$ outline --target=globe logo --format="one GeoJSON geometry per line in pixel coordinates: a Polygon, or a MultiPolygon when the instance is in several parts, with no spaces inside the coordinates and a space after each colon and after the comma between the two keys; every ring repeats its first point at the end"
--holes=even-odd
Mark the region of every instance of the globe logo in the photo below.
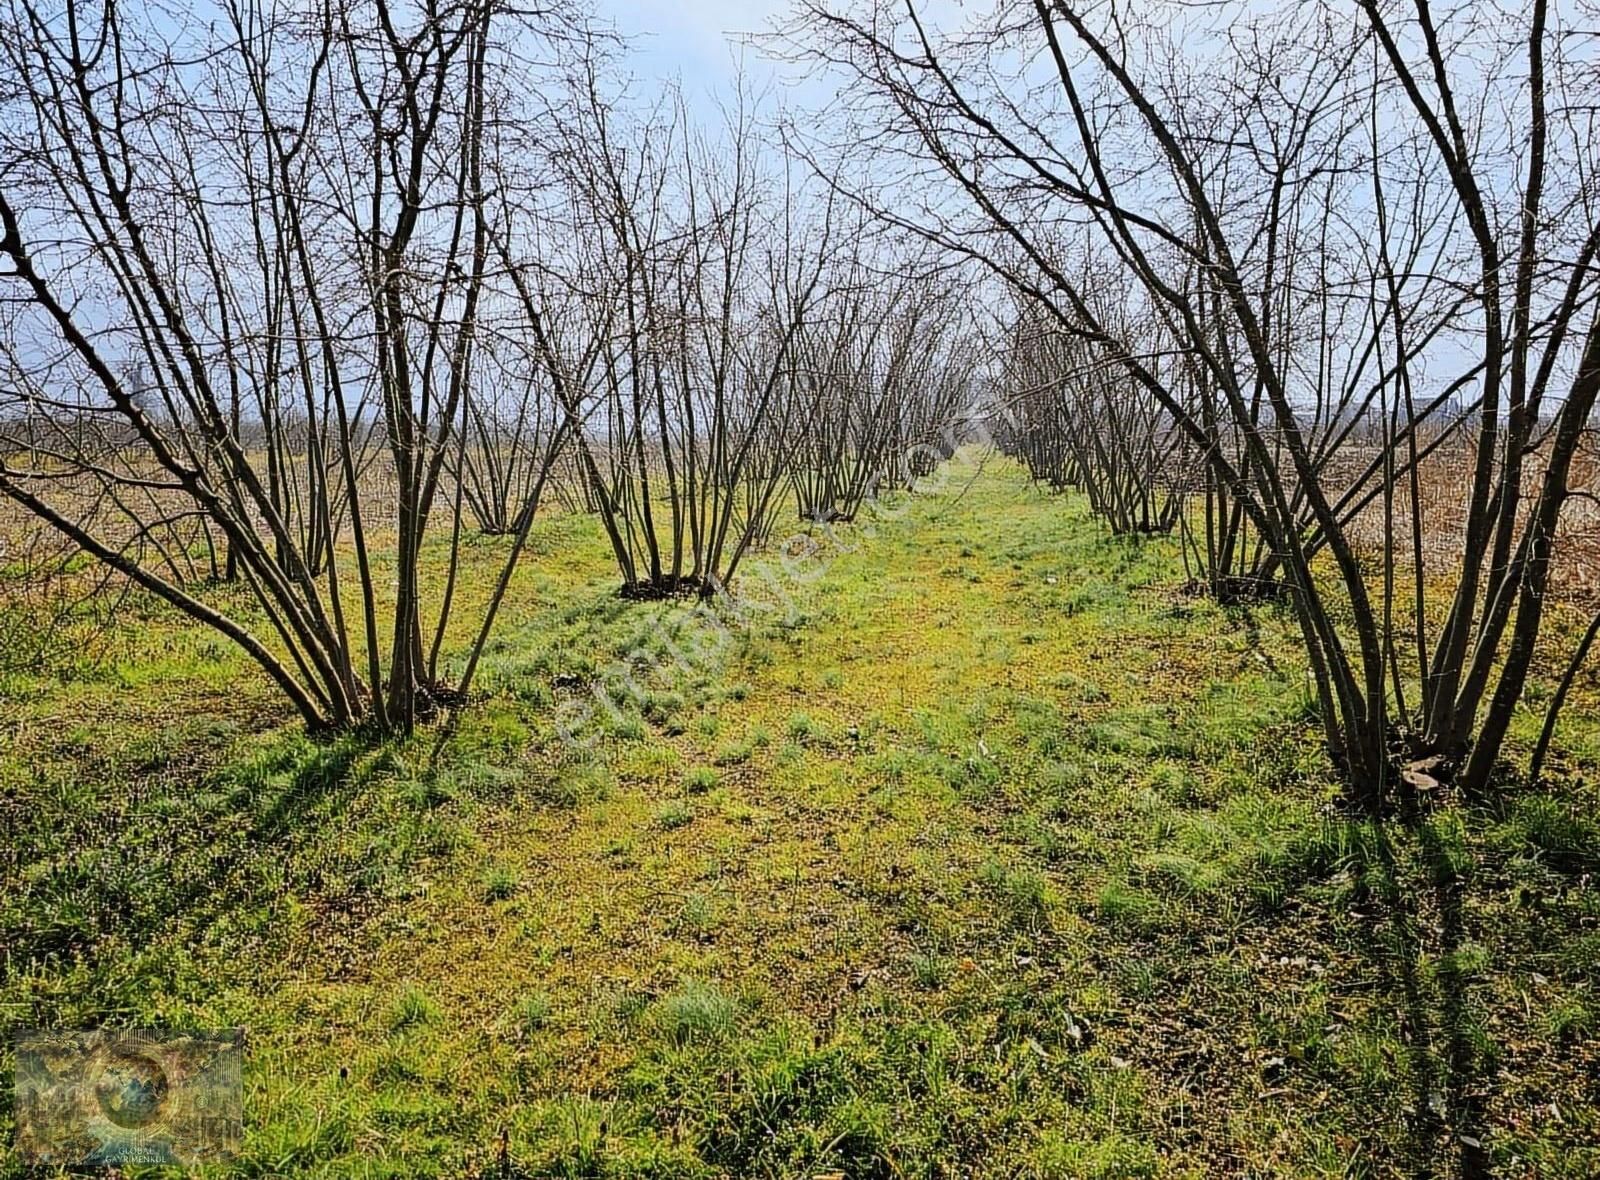
{"type": "Polygon", "coordinates": [[[159,1118],[168,1092],[168,1082],[164,1072],[156,1062],[140,1054],[120,1050],[106,1061],[95,1082],[94,1091],[100,1109],[109,1120],[119,1127],[129,1130],[136,1130],[146,1127],[159,1118]]]}

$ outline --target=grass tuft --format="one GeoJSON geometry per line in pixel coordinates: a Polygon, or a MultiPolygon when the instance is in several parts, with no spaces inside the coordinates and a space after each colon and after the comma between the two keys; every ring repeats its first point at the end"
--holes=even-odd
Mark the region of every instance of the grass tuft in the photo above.
{"type": "Polygon", "coordinates": [[[694,812],[690,805],[680,800],[670,800],[660,805],[654,815],[654,826],[662,831],[671,831],[686,827],[693,822],[694,812]]]}
{"type": "Polygon", "coordinates": [[[704,794],[713,790],[719,785],[719,777],[716,770],[711,767],[702,766],[692,768],[684,775],[684,789],[691,794],[704,794]]]}
{"type": "Polygon", "coordinates": [[[998,861],[992,861],[983,868],[980,879],[986,890],[999,905],[1001,913],[1010,924],[1017,926],[1039,926],[1046,922],[1051,901],[1051,890],[1046,878],[1038,871],[1025,867],[1008,866],[998,861]]]}
{"type": "Polygon", "coordinates": [[[395,999],[389,1009],[387,1024],[391,1031],[398,1032],[414,1028],[431,1026],[439,1020],[441,1011],[436,1001],[421,989],[413,986],[404,989],[395,999]]]}
{"type": "Polygon", "coordinates": [[[738,1009],[736,1003],[715,985],[691,980],[660,1001],[655,1013],[657,1027],[669,1043],[678,1046],[724,1040],[734,1032],[738,1009]]]}
{"type": "Polygon", "coordinates": [[[520,885],[520,879],[514,870],[502,865],[490,865],[484,872],[482,880],[482,893],[485,901],[496,902],[508,900],[515,895],[520,885]]]}

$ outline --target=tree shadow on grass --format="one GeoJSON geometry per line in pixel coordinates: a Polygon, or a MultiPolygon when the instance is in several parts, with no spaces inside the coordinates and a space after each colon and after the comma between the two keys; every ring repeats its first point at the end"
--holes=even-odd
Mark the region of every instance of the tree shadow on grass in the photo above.
{"type": "MultiPolygon", "coordinates": [[[[148,961],[152,970],[170,970],[152,950],[166,944],[189,951],[209,937],[227,947],[267,937],[268,917],[285,894],[319,884],[298,878],[295,865],[322,859],[303,854],[329,838],[329,823],[370,778],[372,743],[353,735],[318,744],[296,736],[243,763],[225,763],[208,771],[151,765],[126,780],[107,781],[69,806],[37,807],[17,832],[0,908],[0,940],[10,951],[0,962],[0,996],[11,1010],[21,1003],[10,987],[27,974],[45,978],[66,972],[89,982],[68,998],[71,1020],[116,1020],[140,987],[132,977],[148,961]]],[[[58,1022],[50,1001],[33,1001],[7,1014],[41,1026],[58,1022]]]]}
{"type": "Polygon", "coordinates": [[[302,758],[277,790],[257,790],[252,800],[252,810],[256,816],[252,834],[257,841],[276,842],[297,829],[312,810],[335,801],[335,796],[349,797],[366,779],[356,772],[360,758],[376,748],[375,744],[352,734],[317,745],[302,758]]]}
{"type": "Polygon", "coordinates": [[[1406,1167],[1416,1178],[1451,1177],[1470,1180],[1490,1176],[1490,1158],[1483,1145],[1484,1102],[1488,1092],[1473,1037],[1467,995],[1468,975],[1460,959],[1464,943],[1463,900],[1472,882],[1434,819],[1409,799],[1396,820],[1374,824],[1376,853],[1382,876],[1378,899],[1381,910],[1367,927],[1369,953],[1397,1003],[1408,1048],[1411,1084],[1406,1119],[1406,1167]],[[1405,856],[1396,846],[1397,834],[1415,848],[1415,858],[1405,856]],[[1434,961],[1433,970],[1424,970],[1425,958],[1434,961]]]}

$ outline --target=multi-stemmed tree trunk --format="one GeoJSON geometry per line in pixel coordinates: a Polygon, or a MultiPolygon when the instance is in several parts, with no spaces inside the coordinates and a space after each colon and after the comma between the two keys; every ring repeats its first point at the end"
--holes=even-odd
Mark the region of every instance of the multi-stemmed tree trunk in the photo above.
{"type": "MultiPolygon", "coordinates": [[[[1215,487],[1263,541],[1300,622],[1328,746],[1358,799],[1378,807],[1399,777],[1397,754],[1423,763],[1411,776],[1458,774],[1467,790],[1487,784],[1528,675],[1545,612],[1551,545],[1569,490],[1569,467],[1600,387],[1592,130],[1576,113],[1587,69],[1543,0],[1484,29],[1459,12],[1441,19],[1425,0],[1403,6],[1363,2],[1360,24],[1321,4],[1236,15],[1229,39],[1210,40],[1207,25],[1182,21],[1169,33],[1134,10],[1035,0],[1025,18],[1009,16],[991,37],[936,38],[915,5],[812,6],[811,50],[854,87],[847,109],[868,126],[843,129],[841,141],[928,162],[897,201],[878,189],[851,194],[883,218],[972,260],[1102,354],[1159,404],[1205,458],[1215,487]],[[1463,543],[1445,565],[1428,554],[1420,494],[1423,425],[1461,401],[1475,459],[1464,502],[1463,543]],[[1110,254],[1129,279],[1139,315],[1119,323],[1103,314],[1068,254],[1081,260],[1110,254]],[[1157,367],[1123,328],[1148,316],[1161,319],[1187,363],[1157,367]],[[1441,579],[1454,587],[1436,630],[1429,597],[1441,579]],[[1383,559],[1376,575],[1362,552],[1372,531],[1383,559]],[[1378,442],[1365,458],[1351,442],[1362,430],[1378,442]]],[[[833,160],[827,176],[861,175],[833,160]]]]}
{"type": "Polygon", "coordinates": [[[493,9],[489,4],[397,10],[380,0],[287,13],[236,0],[208,28],[174,30],[110,4],[13,2],[0,33],[11,75],[0,133],[0,282],[6,290],[4,420],[45,421],[51,434],[0,459],[0,492],[136,583],[238,642],[274,679],[312,728],[407,729],[449,696],[436,665],[456,580],[453,534],[450,587],[427,622],[417,571],[444,470],[469,400],[488,253],[483,177],[486,102],[506,86],[490,79],[493,9]],[[225,539],[227,569],[248,587],[259,622],[220,605],[149,542],[180,519],[199,519],[225,539]],[[374,554],[391,532],[392,598],[380,587],[374,554]],[[76,420],[119,438],[110,450],[87,446],[76,420]]]}
{"type": "Polygon", "coordinates": [[[522,514],[531,504],[531,494],[545,468],[544,461],[562,414],[546,387],[540,365],[511,368],[504,366],[470,391],[464,401],[465,422],[457,437],[457,451],[448,464],[449,473],[480,532],[489,535],[515,534],[520,530],[522,514]]]}
{"type": "Polygon", "coordinates": [[[928,474],[949,449],[948,426],[966,407],[979,352],[968,310],[955,286],[922,273],[926,262],[914,259],[870,267],[858,256],[838,262],[828,297],[797,344],[797,380],[807,407],[805,428],[798,434],[790,465],[790,482],[800,520],[816,523],[852,521],[866,501],[890,489],[906,487],[928,474]]]}
{"type": "MultiPolygon", "coordinates": [[[[1092,511],[1118,535],[1166,533],[1177,524],[1187,488],[1194,451],[1188,440],[1172,423],[1166,410],[1095,345],[1074,334],[1065,334],[1026,308],[1011,330],[1004,378],[1011,389],[1009,423],[1002,444],[1037,467],[1036,475],[1056,487],[1077,487],[1086,494],[1092,511]]],[[[1143,345],[1154,369],[1162,368],[1159,325],[1143,345]]],[[[1142,335],[1131,327],[1123,332],[1131,341],[1142,335]]]]}
{"type": "Polygon", "coordinates": [[[628,143],[619,142],[619,116],[590,77],[574,105],[580,114],[566,133],[569,203],[585,243],[561,279],[574,328],[561,339],[548,330],[542,336],[562,410],[581,425],[574,438],[575,453],[619,568],[625,594],[647,597],[685,592],[710,595],[728,583],[747,549],[768,531],[785,470],[778,461],[796,425],[793,351],[816,301],[832,230],[827,210],[810,226],[794,206],[796,195],[755,150],[749,114],[738,107],[721,142],[707,143],[691,133],[680,109],[670,121],[645,120],[628,143]]]}

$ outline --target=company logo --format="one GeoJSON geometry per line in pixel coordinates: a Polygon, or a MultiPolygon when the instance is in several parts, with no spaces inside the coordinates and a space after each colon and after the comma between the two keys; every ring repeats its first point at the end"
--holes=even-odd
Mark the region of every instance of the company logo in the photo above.
{"type": "Polygon", "coordinates": [[[43,1165],[201,1164],[229,1158],[237,1153],[243,1129],[242,1071],[243,1031],[195,1032],[132,1030],[21,1030],[13,1033],[17,1149],[25,1162],[43,1165]]]}

